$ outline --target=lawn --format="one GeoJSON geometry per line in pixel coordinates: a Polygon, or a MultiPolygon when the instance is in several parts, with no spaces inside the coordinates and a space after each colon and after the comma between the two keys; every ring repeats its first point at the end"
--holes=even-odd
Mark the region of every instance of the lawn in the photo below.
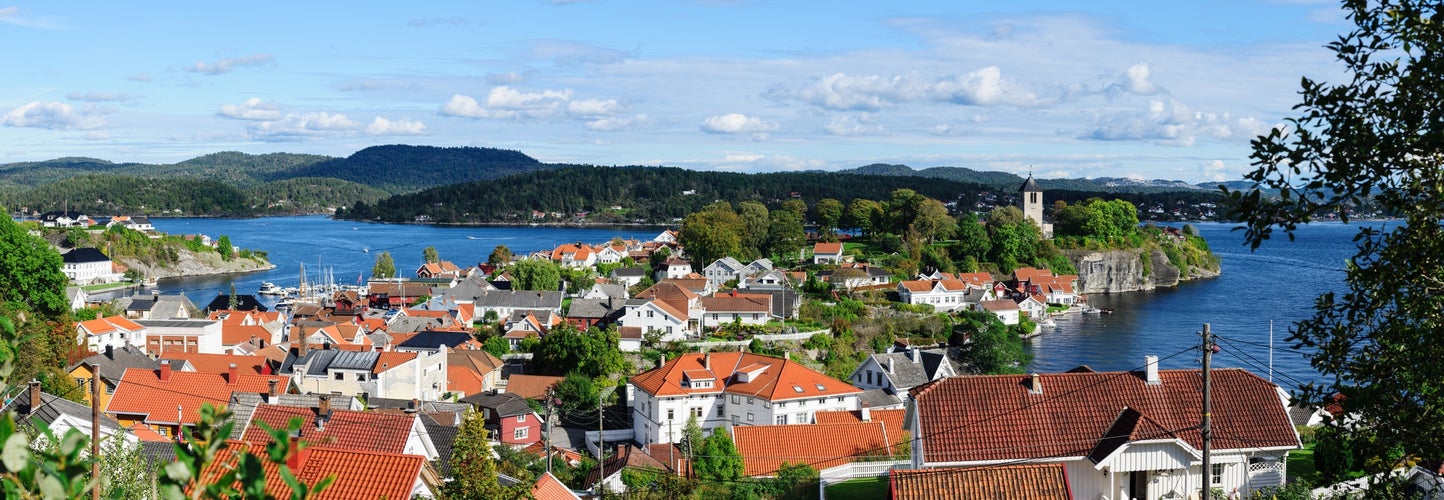
{"type": "Polygon", "coordinates": [[[1286,462],[1288,482],[1300,481],[1306,481],[1310,484],[1317,484],[1318,478],[1314,458],[1314,443],[1308,443],[1303,449],[1290,452],[1286,462]]]}
{"type": "Polygon", "coordinates": [[[101,291],[105,291],[130,287],[137,285],[131,282],[114,282],[112,283],[106,283],[82,286],[81,288],[88,293],[93,293],[101,291]]]}
{"type": "Polygon", "coordinates": [[[872,478],[859,478],[831,485],[826,487],[826,497],[830,500],[867,500],[883,498],[887,498],[888,479],[886,475],[872,478]]]}

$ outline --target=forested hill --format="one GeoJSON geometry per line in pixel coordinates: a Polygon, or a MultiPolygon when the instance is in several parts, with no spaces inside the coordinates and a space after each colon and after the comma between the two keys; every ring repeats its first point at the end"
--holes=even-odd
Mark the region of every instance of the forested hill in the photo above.
{"type": "Polygon", "coordinates": [[[666,222],[692,213],[719,199],[734,203],[754,199],[773,207],[795,196],[811,205],[821,198],[834,198],[846,203],[855,198],[886,200],[895,189],[908,188],[935,199],[971,204],[987,187],[971,184],[903,177],[861,176],[819,172],[751,174],[698,171],[667,167],[617,167],[573,166],[504,178],[499,180],[443,187],[392,197],[375,204],[358,204],[350,210],[336,213],[338,218],[400,222],[427,221],[440,223],[533,222],[533,211],[561,214],[540,216],[545,221],[574,220],[579,212],[588,212],[588,223],[666,222]]]}
{"type": "MultiPolygon", "coordinates": [[[[916,170],[905,165],[874,164],[837,172],[845,174],[919,177],[985,185],[995,189],[1016,190],[1025,179],[1013,173],[993,171],[980,171],[959,167],[934,167],[916,170]]],[[[1115,178],[1080,179],[1035,179],[1040,187],[1046,191],[1066,190],[1071,191],[1097,191],[1151,193],[1182,191],[1217,191],[1217,183],[1192,185],[1181,181],[1151,180],[1142,180],[1115,178]]]]}
{"type": "Polygon", "coordinates": [[[38,212],[67,208],[96,213],[166,214],[232,216],[328,212],[335,207],[357,201],[375,202],[390,194],[406,193],[437,186],[491,179],[553,167],[515,151],[469,147],[448,148],[424,146],[387,145],[366,148],[346,158],[284,153],[254,155],[237,152],[218,152],[172,164],[117,163],[89,158],[71,158],[0,165],[0,204],[12,209],[23,207],[38,212]],[[195,203],[197,184],[215,183],[211,192],[225,203],[195,203]]]}

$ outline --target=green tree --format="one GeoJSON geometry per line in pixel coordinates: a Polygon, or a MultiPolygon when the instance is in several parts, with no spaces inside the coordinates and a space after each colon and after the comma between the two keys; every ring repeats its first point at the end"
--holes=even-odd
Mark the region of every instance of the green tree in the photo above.
{"type": "Polygon", "coordinates": [[[948,212],[945,206],[939,201],[929,198],[924,200],[916,207],[914,218],[907,227],[909,231],[929,243],[936,239],[950,237],[956,229],[957,221],[948,212]]]}
{"type": "Polygon", "coordinates": [[[487,262],[494,266],[501,266],[509,264],[514,256],[511,251],[506,245],[497,245],[492,251],[489,256],[487,262]]]}
{"type": "Polygon", "coordinates": [[[514,264],[510,271],[512,278],[512,285],[514,290],[558,291],[560,287],[561,277],[561,268],[550,260],[534,259],[525,259],[514,264]]]}
{"type": "Polygon", "coordinates": [[[954,261],[971,258],[975,261],[987,260],[992,245],[986,228],[973,213],[966,213],[958,218],[954,236],[956,240],[950,247],[954,261]]]}
{"type": "Polygon", "coordinates": [[[387,251],[382,251],[377,257],[372,272],[374,278],[383,279],[394,278],[398,274],[391,254],[387,251]]]}
{"type": "Polygon", "coordinates": [[[483,343],[483,349],[495,356],[499,358],[509,353],[510,351],[510,342],[505,338],[498,336],[494,336],[486,339],[483,343]]]}
{"type": "Polygon", "coordinates": [[[704,481],[736,481],[743,477],[744,469],[743,461],[731,438],[728,428],[724,426],[715,428],[705,440],[693,459],[693,466],[697,476],[704,481]]]}
{"type": "Polygon", "coordinates": [[[235,249],[227,235],[222,235],[217,239],[216,246],[216,250],[220,255],[224,261],[229,261],[234,257],[235,249]]]}
{"type": "Polygon", "coordinates": [[[749,200],[738,203],[737,212],[743,223],[742,244],[749,256],[761,255],[767,238],[770,221],[769,212],[765,205],[756,201],[749,200]]]}
{"type": "Polygon", "coordinates": [[[975,373],[988,374],[999,374],[1022,373],[1033,357],[1026,349],[1021,337],[990,312],[969,312],[959,313],[959,322],[954,325],[950,343],[961,348],[961,357],[975,373]]]}
{"type": "Polygon", "coordinates": [[[800,219],[804,218],[809,210],[805,201],[799,198],[791,198],[783,202],[780,209],[783,211],[788,211],[796,214],[800,219]]]}
{"type": "Polygon", "coordinates": [[[996,208],[990,212],[986,227],[991,245],[991,261],[997,263],[1003,272],[1010,272],[1021,264],[1033,261],[1037,255],[1039,242],[1041,238],[1038,227],[1031,220],[1024,217],[1018,208],[1009,206],[996,208]]]}
{"type": "Polygon", "coordinates": [[[859,230],[864,236],[883,229],[881,222],[885,213],[881,204],[873,200],[861,198],[855,198],[848,206],[842,223],[846,226],[859,230]]]}
{"type": "Polygon", "coordinates": [[[687,422],[684,426],[681,442],[679,444],[684,454],[690,457],[695,454],[700,454],[705,438],[701,427],[698,422],[695,414],[691,414],[688,418],[687,422]]]}
{"type": "Polygon", "coordinates": [[[704,266],[721,257],[741,255],[742,237],[746,228],[743,219],[736,214],[727,202],[717,202],[700,211],[687,216],[684,220],[678,236],[678,241],[697,264],[704,266]]]}
{"type": "Polygon", "coordinates": [[[62,260],[58,252],[51,248],[44,240],[30,234],[21,226],[6,216],[0,223],[0,302],[7,304],[14,310],[37,313],[46,318],[60,318],[68,309],[68,301],[65,296],[65,290],[68,280],[62,272],[62,260]]]}
{"type": "Polygon", "coordinates": [[[599,392],[596,384],[593,379],[582,373],[574,371],[567,374],[555,387],[555,396],[562,401],[562,411],[571,412],[592,411],[598,408],[599,402],[598,396],[599,392]]]}
{"type": "Polygon", "coordinates": [[[765,251],[770,255],[791,256],[796,255],[806,242],[806,235],[801,216],[799,213],[787,210],[781,210],[772,212],[768,237],[765,251]]]}
{"type": "Polygon", "coordinates": [[[232,282],[229,287],[228,302],[228,310],[235,310],[238,306],[238,301],[235,284],[232,282]]]}
{"type": "Polygon", "coordinates": [[[831,235],[839,228],[845,209],[844,205],[839,200],[831,198],[824,198],[817,201],[813,208],[813,219],[817,225],[820,234],[831,235]]]}
{"type": "Polygon", "coordinates": [[[485,418],[476,411],[468,410],[457,433],[450,460],[452,471],[452,480],[442,485],[442,493],[449,499],[480,499],[527,498],[530,491],[526,484],[510,487],[501,486],[497,481],[497,465],[488,446],[488,432],[485,427],[485,418]]]}
{"type": "MultiPolygon", "coordinates": [[[[1255,169],[1244,177],[1255,185],[1243,191],[1225,191],[1235,207],[1231,214],[1243,222],[1245,242],[1256,249],[1279,229],[1292,240],[1294,230],[1322,213],[1337,213],[1347,221],[1351,209],[1367,202],[1402,219],[1402,224],[1358,226],[1357,251],[1346,264],[1346,291],[1324,293],[1314,303],[1314,315],[1295,324],[1289,336],[1295,347],[1310,353],[1311,363],[1327,382],[1300,387],[1302,399],[1319,405],[1340,393],[1354,422],[1340,431],[1367,456],[1389,456],[1387,447],[1401,447],[1403,456],[1444,457],[1444,379],[1444,345],[1436,337],[1444,328],[1444,295],[1437,290],[1444,273],[1444,230],[1438,222],[1444,217],[1444,140],[1444,33],[1443,10],[1437,2],[1384,0],[1378,2],[1344,1],[1346,15],[1356,26],[1327,46],[1346,70],[1336,84],[1303,77],[1298,115],[1253,141],[1251,159],[1255,169]]],[[[1372,474],[1399,464],[1380,462],[1365,468],[1372,474]]]]}
{"type": "Polygon", "coordinates": [[[555,374],[564,374],[576,371],[594,379],[621,372],[627,366],[619,348],[619,336],[613,328],[605,330],[594,328],[583,331],[566,322],[555,327],[536,344],[534,360],[542,369],[555,374]]]}
{"type": "Polygon", "coordinates": [[[440,262],[440,258],[437,249],[433,246],[427,246],[423,251],[423,258],[424,262],[429,263],[436,263],[440,262]]]}

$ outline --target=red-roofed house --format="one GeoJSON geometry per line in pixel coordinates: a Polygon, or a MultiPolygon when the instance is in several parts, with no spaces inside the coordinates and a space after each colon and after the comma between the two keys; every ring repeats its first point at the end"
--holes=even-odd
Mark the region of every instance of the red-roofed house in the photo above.
{"type": "Polygon", "coordinates": [[[1059,464],[1029,464],[1007,466],[919,470],[891,470],[889,480],[889,499],[894,500],[926,500],[950,498],[1026,498],[1032,500],[1073,500],[1065,468],[1059,464]]]}
{"type": "Polygon", "coordinates": [[[831,263],[836,264],[842,262],[844,258],[843,253],[843,244],[840,242],[819,242],[814,245],[813,252],[813,263],[817,264],[826,263],[831,263]]]}
{"type": "Polygon", "coordinates": [[[719,353],[689,353],[668,361],[661,366],[633,377],[629,382],[635,390],[632,409],[636,440],[643,443],[678,442],[689,416],[695,416],[705,430],[729,424],[733,426],[812,423],[817,411],[858,410],[861,390],[787,359],[740,352],[719,353]]]}
{"type": "Polygon", "coordinates": [[[698,303],[702,313],[700,317],[703,329],[719,327],[725,325],[736,323],[747,325],[761,325],[767,323],[772,317],[772,296],[767,294],[739,294],[734,290],[731,294],[706,297],[699,298],[698,303]]]}
{"type": "Polygon", "coordinates": [[[146,331],[145,327],[121,316],[109,316],[101,318],[76,323],[77,335],[77,343],[85,346],[90,352],[105,352],[106,348],[119,349],[128,345],[136,346],[144,350],[146,331]]]}
{"type": "MultiPolygon", "coordinates": [[[[433,498],[441,483],[422,456],[405,454],[335,449],[317,446],[298,450],[289,454],[286,465],[301,482],[311,485],[328,476],[334,476],[335,480],[327,489],[314,498],[318,500],[373,500],[381,498],[401,499],[414,498],[433,498]]],[[[235,462],[235,455],[244,452],[260,457],[265,476],[266,493],[277,498],[290,498],[290,488],[280,475],[280,465],[266,459],[267,451],[264,444],[253,444],[240,441],[229,441],[218,453],[210,468],[202,472],[202,478],[218,476],[227,472],[226,468],[235,462]]]]}
{"type": "Polygon", "coordinates": [[[572,268],[589,268],[595,266],[597,259],[597,248],[579,242],[577,243],[560,245],[553,250],[550,255],[550,259],[554,262],[558,263],[561,267],[572,268]]]}
{"type": "Polygon", "coordinates": [[[553,475],[549,472],[544,472],[536,481],[531,491],[531,496],[536,500],[580,500],[580,497],[553,475]]]}
{"type": "Polygon", "coordinates": [[[417,278],[422,279],[451,278],[457,278],[461,277],[462,271],[458,266],[449,261],[442,261],[433,263],[426,263],[419,267],[416,272],[417,278]]]}
{"type": "Polygon", "coordinates": [[[851,462],[904,456],[908,453],[906,435],[899,429],[890,429],[883,421],[849,423],[785,425],[736,426],[731,429],[736,447],[743,460],[745,476],[773,477],[784,462],[806,463],[820,470],[851,462]]]}
{"type": "Polygon", "coordinates": [[[965,282],[959,280],[945,279],[943,280],[908,280],[899,282],[897,289],[901,301],[908,304],[931,304],[937,312],[946,312],[967,309],[967,297],[971,289],[965,282]]]}
{"type": "Polygon", "coordinates": [[[997,300],[986,300],[979,302],[979,307],[983,310],[992,313],[996,316],[1006,325],[1015,325],[1019,323],[1021,310],[1017,302],[1006,299],[999,299],[997,300]]]}
{"type": "Polygon", "coordinates": [[[159,370],[127,369],[104,411],[124,426],[142,423],[168,436],[176,436],[180,426],[195,424],[199,419],[199,409],[207,402],[220,410],[227,405],[233,392],[268,393],[273,380],[283,391],[290,379],[284,376],[247,374],[238,369],[222,373],[210,373],[173,371],[169,363],[162,363],[159,370]]]}
{"type": "Polygon", "coordinates": [[[428,460],[436,460],[439,455],[422,420],[414,413],[398,413],[367,411],[355,411],[342,408],[331,408],[329,398],[322,397],[321,406],[303,408],[262,403],[257,405],[243,433],[243,440],[251,443],[266,444],[272,442],[272,436],[255,423],[262,422],[274,429],[285,429],[292,418],[299,418],[302,422],[299,440],[309,446],[321,446],[338,450],[398,453],[423,456],[428,460]]]}
{"type": "Polygon", "coordinates": [[[1143,372],[1088,372],[1033,375],[961,376],[940,380],[913,389],[908,426],[913,437],[913,469],[981,466],[1009,462],[1058,463],[1065,467],[1073,498],[1183,498],[1199,490],[1203,482],[1247,498],[1254,489],[1283,483],[1283,462],[1289,450],[1300,448],[1299,440],[1286,412],[1286,396],[1276,385],[1242,369],[1217,369],[1212,372],[1212,471],[1200,471],[1202,441],[1198,423],[1201,413],[1201,377],[1196,370],[1158,370],[1156,358],[1150,357],[1143,372]]]}

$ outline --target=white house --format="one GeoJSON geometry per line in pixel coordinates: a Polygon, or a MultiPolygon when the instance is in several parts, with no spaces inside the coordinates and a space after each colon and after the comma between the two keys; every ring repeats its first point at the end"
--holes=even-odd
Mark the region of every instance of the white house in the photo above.
{"type": "Polygon", "coordinates": [[[301,393],[336,394],[355,396],[364,394],[368,397],[438,401],[447,393],[447,353],[443,350],[432,352],[387,352],[322,349],[293,349],[276,373],[292,376],[292,384],[301,393]]]}
{"type": "Polygon", "coordinates": [[[731,256],[727,256],[716,260],[705,268],[702,273],[710,285],[715,288],[721,286],[728,281],[740,278],[739,274],[747,267],[731,256]]]}
{"type": "Polygon", "coordinates": [[[671,257],[665,261],[664,269],[659,270],[656,280],[660,281],[664,279],[679,279],[684,278],[693,272],[690,262],[684,259],[676,257],[671,257]]]}
{"type": "Polygon", "coordinates": [[[746,325],[761,325],[767,323],[772,317],[772,296],[767,294],[740,294],[735,292],[727,295],[718,295],[699,298],[698,302],[701,309],[701,328],[705,330],[735,323],[746,325]]]}
{"type": "Polygon", "coordinates": [[[163,357],[166,353],[188,353],[225,354],[222,325],[220,321],[189,319],[166,320],[160,319],[137,319],[135,323],[144,327],[146,341],[143,348],[150,355],[163,357]]]}
{"type": "Polygon", "coordinates": [[[666,301],[658,299],[632,299],[627,301],[624,314],[618,320],[618,324],[622,327],[636,328],[643,334],[650,332],[661,332],[663,341],[686,340],[692,332],[691,317],[687,311],[676,307],[666,301]]]}
{"type": "Polygon", "coordinates": [[[1041,295],[1030,295],[1015,301],[1020,313],[1025,314],[1032,320],[1036,321],[1047,316],[1047,307],[1046,298],[1041,295]]]}
{"type": "Polygon", "coordinates": [[[902,352],[880,353],[872,354],[858,366],[848,378],[854,386],[864,390],[880,389],[904,399],[908,398],[908,391],[914,387],[936,380],[957,375],[952,363],[948,358],[945,350],[924,350],[914,347],[902,352]]]}
{"type": "Polygon", "coordinates": [[[980,309],[993,313],[1006,325],[1015,325],[1019,323],[1021,310],[1017,302],[1007,299],[999,299],[997,300],[986,300],[979,303],[980,309]]]}
{"type": "Polygon", "coordinates": [[[960,310],[966,307],[964,299],[970,289],[964,282],[957,280],[906,280],[899,283],[897,288],[900,300],[908,304],[931,304],[937,312],[946,312],[960,310]]]}
{"type": "Polygon", "coordinates": [[[578,242],[577,243],[560,245],[551,252],[550,259],[565,268],[582,269],[593,267],[597,262],[597,248],[578,242]]]}
{"type": "Polygon", "coordinates": [[[76,248],[62,255],[62,271],[71,281],[82,284],[102,282],[112,282],[120,279],[120,274],[113,272],[112,260],[96,248],[76,248]]]}
{"type": "Polygon", "coordinates": [[[839,242],[819,242],[814,245],[813,252],[813,263],[819,264],[824,263],[840,263],[844,260],[843,253],[843,244],[839,242]]]}
{"type": "Polygon", "coordinates": [[[704,431],[727,425],[736,426],[813,423],[815,414],[820,411],[857,410],[859,389],[784,358],[777,358],[742,352],[689,353],[663,363],[657,368],[635,376],[629,381],[635,397],[631,401],[635,439],[640,443],[679,442],[689,418],[695,418],[704,431]]]}
{"type": "Polygon", "coordinates": [[[1006,463],[1060,464],[1065,468],[1072,498],[1192,498],[1204,484],[1246,498],[1263,487],[1283,485],[1286,454],[1301,444],[1285,410],[1287,395],[1273,384],[1243,369],[1213,369],[1212,424],[1217,436],[1228,435],[1212,442],[1211,470],[1202,470],[1202,442],[1198,428],[1198,374],[1196,370],[1157,370],[1157,357],[1150,357],[1140,372],[1080,372],[1022,375],[967,375],[942,379],[914,391],[906,425],[913,440],[912,469],[974,468],[1006,463]]]}
{"type": "Polygon", "coordinates": [[[628,251],[626,247],[621,245],[604,245],[606,246],[594,247],[596,258],[596,264],[614,264],[619,263],[624,259],[628,257],[628,251]]]}
{"type": "Polygon", "coordinates": [[[81,321],[76,323],[77,335],[77,343],[85,346],[91,352],[105,352],[107,347],[118,349],[129,345],[137,347],[144,351],[146,344],[146,327],[121,316],[110,316],[93,320],[81,321]]]}
{"type": "Polygon", "coordinates": [[[660,243],[666,245],[677,243],[677,232],[669,229],[664,231],[652,239],[653,242],[660,243]]]}

